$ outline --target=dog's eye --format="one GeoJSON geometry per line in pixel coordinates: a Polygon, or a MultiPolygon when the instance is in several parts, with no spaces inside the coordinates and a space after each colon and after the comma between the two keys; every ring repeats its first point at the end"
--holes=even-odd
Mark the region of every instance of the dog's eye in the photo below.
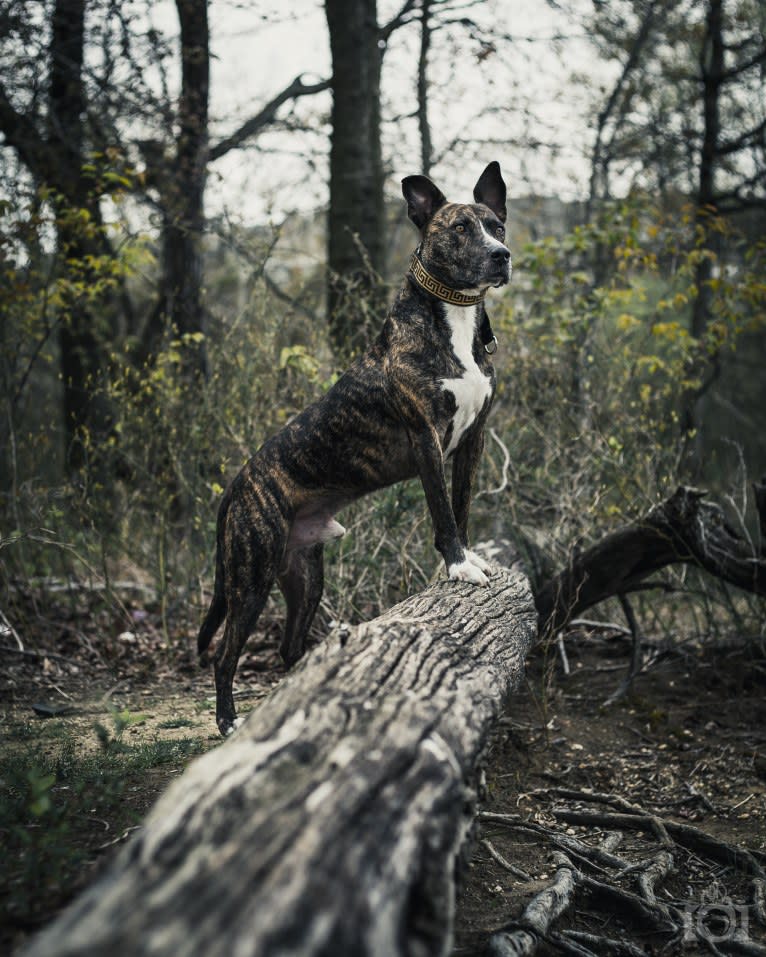
{"type": "Polygon", "coordinates": [[[497,237],[502,239],[505,235],[505,231],[503,227],[499,226],[495,230],[497,237]]]}
{"type": "Polygon", "coordinates": [[[465,225],[461,223],[457,223],[454,227],[456,232],[461,233],[465,232],[465,225]]]}

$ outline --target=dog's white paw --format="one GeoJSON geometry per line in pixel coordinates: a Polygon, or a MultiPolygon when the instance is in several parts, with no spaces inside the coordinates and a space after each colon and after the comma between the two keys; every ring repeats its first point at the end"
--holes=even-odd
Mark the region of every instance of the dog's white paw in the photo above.
{"type": "Polygon", "coordinates": [[[457,580],[469,582],[473,584],[484,586],[488,585],[489,581],[487,576],[481,568],[469,558],[470,553],[466,553],[466,557],[464,561],[450,565],[448,569],[448,576],[450,580],[457,580]]]}
{"type": "Polygon", "coordinates": [[[466,550],[466,559],[471,561],[475,565],[487,576],[491,578],[492,570],[490,564],[472,550],[466,550]]]}
{"type": "Polygon", "coordinates": [[[233,723],[229,726],[225,732],[225,734],[227,737],[234,733],[245,721],[245,716],[239,716],[234,719],[233,723]]]}

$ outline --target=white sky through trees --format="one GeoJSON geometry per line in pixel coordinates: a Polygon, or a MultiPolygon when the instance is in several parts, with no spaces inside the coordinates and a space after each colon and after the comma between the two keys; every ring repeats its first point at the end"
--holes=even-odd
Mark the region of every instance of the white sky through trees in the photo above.
{"type": "MultiPolygon", "coordinates": [[[[540,194],[573,198],[583,195],[587,185],[589,146],[588,116],[597,85],[609,76],[610,68],[598,61],[583,34],[579,16],[591,7],[585,0],[551,4],[544,0],[487,0],[481,3],[457,1],[434,7],[438,18],[454,22],[435,31],[431,45],[429,110],[436,161],[431,175],[457,199],[491,158],[501,161],[511,195],[540,194]],[[465,17],[477,22],[478,31],[458,22],[465,17]]],[[[315,0],[295,0],[290,5],[214,0],[210,6],[211,46],[211,140],[230,132],[303,72],[308,83],[330,75],[329,43],[323,5],[315,0]]],[[[246,223],[322,206],[326,203],[330,92],[299,100],[292,114],[286,105],[279,113],[296,129],[265,132],[248,148],[236,150],[212,165],[205,205],[210,215],[225,214],[246,223]]],[[[398,196],[401,177],[420,171],[415,92],[420,23],[414,21],[392,34],[383,65],[383,144],[388,193],[398,196]]],[[[151,20],[168,37],[178,33],[174,3],[167,0],[152,5],[151,20]]],[[[379,23],[385,23],[400,10],[401,2],[379,2],[379,23]]]]}

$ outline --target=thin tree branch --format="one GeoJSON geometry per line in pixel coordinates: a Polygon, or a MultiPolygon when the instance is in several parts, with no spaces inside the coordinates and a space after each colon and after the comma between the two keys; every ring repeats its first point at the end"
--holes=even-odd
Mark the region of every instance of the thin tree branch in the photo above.
{"type": "Polygon", "coordinates": [[[392,33],[397,29],[416,18],[410,16],[416,6],[417,0],[405,0],[403,5],[395,16],[385,24],[379,27],[379,37],[383,42],[387,42],[392,33]]]}
{"type": "Polygon", "coordinates": [[[291,83],[271,100],[256,114],[239,127],[234,133],[220,141],[209,149],[209,160],[213,162],[241,145],[244,141],[260,132],[274,121],[277,111],[285,102],[324,91],[331,87],[331,80],[325,80],[312,84],[304,84],[301,73],[291,83]]]}
{"type": "Polygon", "coordinates": [[[744,132],[735,139],[721,143],[716,146],[716,153],[719,157],[738,152],[762,140],[766,131],[766,118],[756,126],[751,129],[744,132]]]}
{"type": "Polygon", "coordinates": [[[757,54],[739,64],[729,69],[723,71],[720,76],[721,82],[726,82],[737,77],[746,72],[755,66],[763,65],[766,61],[766,47],[762,47],[757,54]]]}
{"type": "Polygon", "coordinates": [[[57,180],[55,163],[51,160],[51,152],[30,118],[16,109],[10,101],[2,84],[0,82],[0,129],[5,137],[6,143],[14,148],[22,161],[33,175],[51,185],[55,185],[57,180]]]}

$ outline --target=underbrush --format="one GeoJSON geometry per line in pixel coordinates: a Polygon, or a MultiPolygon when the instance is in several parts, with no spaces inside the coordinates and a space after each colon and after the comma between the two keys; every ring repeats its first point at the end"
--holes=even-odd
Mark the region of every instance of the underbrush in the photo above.
{"type": "MultiPolygon", "coordinates": [[[[472,509],[472,540],[511,538],[536,582],[565,566],[572,552],[647,510],[687,477],[701,436],[680,430],[679,411],[713,366],[734,354],[740,337],[757,334],[765,314],[763,285],[758,279],[765,250],[757,246],[740,255],[736,237],[728,235],[713,291],[713,321],[704,340],[693,340],[688,331],[698,262],[709,253],[692,215],[663,218],[644,207],[625,205],[609,211],[600,222],[514,250],[515,279],[508,291],[491,293],[488,309],[501,345],[495,358],[498,386],[472,509]],[[593,263],[599,259],[604,278],[596,277],[593,263]]],[[[200,618],[211,589],[217,504],[228,481],[262,442],[330,387],[337,377],[325,321],[303,303],[286,307],[263,278],[269,251],[242,241],[220,280],[222,309],[214,316],[205,346],[211,372],[207,379],[189,375],[184,356],[201,345],[201,337],[170,334],[158,354],[137,369],[121,351],[113,349],[107,398],[116,415],[108,436],[84,436],[89,468],[62,484],[51,450],[61,439],[54,421],[36,414],[9,418],[12,454],[2,496],[0,608],[10,608],[19,583],[88,580],[116,603],[115,581],[144,589],[158,608],[167,645],[172,644],[175,618],[200,618]]],[[[323,611],[327,619],[355,621],[370,617],[441,572],[421,486],[415,481],[381,492],[347,509],[339,518],[350,532],[328,549],[328,575],[323,611]]],[[[728,493],[734,522],[756,535],[747,511],[747,480],[759,460],[744,440],[716,444],[706,435],[701,475],[715,490],[728,493]]],[[[49,365],[56,362],[51,339],[41,353],[49,365]]],[[[8,639],[11,625],[23,630],[24,620],[0,623],[8,639]]],[[[698,602],[708,615],[710,599],[698,602]]]]}
{"type": "Polygon", "coordinates": [[[0,871],[0,899],[4,913],[3,934],[32,928],[66,902],[90,878],[99,859],[138,826],[168,776],[183,768],[193,756],[207,747],[202,739],[155,740],[138,744],[127,743],[122,736],[132,717],[115,712],[112,728],[94,726],[99,747],[91,748],[62,722],[56,730],[47,725],[43,736],[39,725],[18,722],[3,730],[14,743],[0,754],[0,830],[4,852],[3,867],[0,871]]]}

